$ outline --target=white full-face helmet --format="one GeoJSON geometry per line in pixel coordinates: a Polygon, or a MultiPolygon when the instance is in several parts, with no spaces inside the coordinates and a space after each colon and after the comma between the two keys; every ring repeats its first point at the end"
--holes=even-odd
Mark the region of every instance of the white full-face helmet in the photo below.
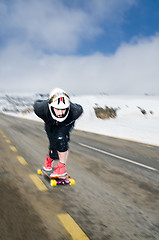
{"type": "Polygon", "coordinates": [[[70,105],[70,99],[66,92],[63,90],[59,88],[56,88],[52,90],[50,94],[49,101],[49,108],[52,118],[57,121],[60,122],[64,121],[67,117],[69,113],[70,105]],[[54,108],[59,109],[66,109],[66,111],[64,115],[61,116],[63,117],[57,117],[55,113],[54,108]]]}

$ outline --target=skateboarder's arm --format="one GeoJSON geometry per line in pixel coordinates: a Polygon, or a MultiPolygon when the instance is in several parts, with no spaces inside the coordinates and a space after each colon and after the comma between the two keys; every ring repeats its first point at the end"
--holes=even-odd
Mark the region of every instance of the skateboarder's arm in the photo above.
{"type": "Polygon", "coordinates": [[[83,112],[83,109],[81,105],[75,103],[71,103],[70,108],[71,113],[72,111],[72,116],[73,120],[75,120],[79,118],[83,112]]]}
{"type": "Polygon", "coordinates": [[[46,119],[46,110],[48,107],[47,108],[48,102],[47,100],[36,100],[34,103],[33,108],[34,106],[34,111],[37,116],[45,121],[46,119]]]}

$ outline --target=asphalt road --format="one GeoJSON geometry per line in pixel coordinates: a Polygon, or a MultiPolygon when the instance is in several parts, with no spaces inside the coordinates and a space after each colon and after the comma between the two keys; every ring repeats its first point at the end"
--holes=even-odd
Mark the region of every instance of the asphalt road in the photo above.
{"type": "MultiPolygon", "coordinates": [[[[52,188],[47,180],[42,176],[37,176],[45,185],[48,191],[40,191],[31,179],[31,175],[37,175],[36,171],[43,163],[48,147],[48,141],[42,123],[7,116],[0,114],[0,146],[1,151],[0,172],[0,219],[0,233],[3,239],[7,239],[11,235],[13,239],[22,239],[25,232],[25,239],[90,239],[95,240],[106,239],[116,240],[121,239],[125,240],[130,239],[134,240],[143,239],[159,239],[159,147],[151,146],[142,144],[79,131],[73,131],[71,137],[69,158],[67,164],[68,172],[76,181],[76,186],[59,186],[52,188]],[[68,230],[64,223],[59,220],[59,214],[64,214],[72,219],[76,225],[72,226],[78,226],[84,235],[80,237],[81,232],[76,236],[68,230]],[[20,156],[25,160],[24,165],[18,161],[18,156],[20,156]],[[34,235],[30,233],[34,231],[34,235]]],[[[74,224],[67,219],[64,221],[71,225],[74,224]]]]}

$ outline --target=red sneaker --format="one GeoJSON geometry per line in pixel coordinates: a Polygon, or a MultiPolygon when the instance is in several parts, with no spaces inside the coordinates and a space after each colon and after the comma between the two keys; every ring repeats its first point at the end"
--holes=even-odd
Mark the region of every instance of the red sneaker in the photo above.
{"type": "Polygon", "coordinates": [[[48,156],[46,156],[45,161],[45,165],[44,163],[43,169],[47,171],[51,171],[52,169],[52,165],[53,159],[52,159],[48,156]]]}
{"type": "Polygon", "coordinates": [[[60,162],[59,162],[55,168],[55,171],[49,176],[52,177],[66,177],[67,176],[67,172],[65,164],[64,164],[60,162]]]}

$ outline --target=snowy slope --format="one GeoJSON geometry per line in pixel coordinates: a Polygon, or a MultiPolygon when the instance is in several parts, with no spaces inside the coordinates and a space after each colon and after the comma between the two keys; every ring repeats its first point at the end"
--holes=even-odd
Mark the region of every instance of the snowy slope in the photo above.
{"type": "Polygon", "coordinates": [[[73,98],[73,101],[81,103],[83,107],[85,112],[81,118],[76,124],[76,128],[82,130],[88,131],[105,135],[110,136],[126,139],[132,140],[159,146],[159,97],[147,96],[140,97],[128,96],[90,96],[88,97],[79,97],[73,98]],[[105,120],[97,119],[93,107],[97,104],[103,108],[107,105],[108,107],[119,108],[117,112],[117,118],[113,119],[105,120]],[[145,109],[146,113],[145,115],[142,114],[139,108],[145,109]]]}
{"type": "MultiPolygon", "coordinates": [[[[76,122],[75,128],[81,130],[87,131],[120,138],[125,139],[137,141],[144,143],[155,145],[159,146],[159,96],[112,96],[100,95],[98,96],[81,96],[71,97],[71,101],[82,105],[84,110],[83,115],[76,122]],[[117,117],[114,119],[103,120],[96,117],[94,110],[94,107],[97,105],[104,108],[105,106],[112,107],[117,109],[117,117]],[[141,113],[140,109],[144,109],[147,113],[145,115],[141,113]]],[[[14,115],[25,118],[32,119],[39,121],[41,120],[32,112],[23,111],[23,115],[20,111],[28,109],[32,110],[32,105],[35,99],[46,99],[46,96],[36,95],[31,96],[22,98],[18,98],[7,97],[1,94],[0,97],[0,111],[3,112],[6,108],[10,111],[5,111],[5,113],[14,115]],[[16,104],[20,100],[21,104],[16,104]]]]}

